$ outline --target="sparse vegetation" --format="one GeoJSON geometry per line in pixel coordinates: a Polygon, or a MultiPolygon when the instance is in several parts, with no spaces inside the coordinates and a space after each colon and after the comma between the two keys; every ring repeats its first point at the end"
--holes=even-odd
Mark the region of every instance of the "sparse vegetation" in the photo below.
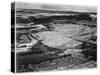
{"type": "MultiPolygon", "coordinates": [[[[21,11],[17,11],[17,14],[20,13],[35,14],[33,13],[40,12],[49,12],[49,14],[52,13],[63,13],[64,15],[59,15],[43,16],[40,15],[39,17],[35,16],[29,16],[26,18],[21,17],[23,16],[18,16],[16,17],[16,21],[19,26],[18,25],[16,33],[17,37],[17,50],[23,49],[17,53],[17,71],[19,72],[38,71],[44,71],[55,70],[68,69],[81,68],[85,66],[86,68],[87,63],[93,61],[92,65],[93,68],[96,67],[97,55],[97,50],[96,46],[97,46],[96,42],[97,36],[95,35],[96,27],[96,21],[95,23],[96,18],[94,19],[90,16],[91,14],[95,15],[97,14],[91,13],[90,13],[70,12],[62,12],[54,11],[56,12],[50,11],[29,10],[24,10],[24,9],[21,11]],[[63,53],[68,50],[69,49],[80,49],[83,51],[79,52],[80,56],[78,56],[78,53],[77,51],[76,54],[77,56],[74,57],[75,54],[72,54],[76,51],[69,52],[69,54],[63,54],[63,53]],[[18,45],[22,44],[26,44],[24,43],[29,43],[32,45],[23,45],[19,47],[18,45]],[[39,28],[39,24],[44,26],[44,28],[39,28]],[[74,39],[69,37],[72,36],[74,37],[74,39]],[[62,54],[61,53],[64,55],[60,56],[59,54],[62,54]],[[29,25],[30,23],[34,23],[30,25],[29,25]],[[38,39],[36,36],[36,35],[39,37],[38,39]],[[70,15],[66,15],[64,14],[68,14],[70,15]],[[73,13],[74,15],[71,14],[73,13]],[[35,43],[33,42],[36,41],[35,43]],[[23,51],[26,50],[25,52],[23,51]],[[28,25],[30,26],[27,26],[28,25]],[[35,27],[36,26],[38,27],[35,27]]],[[[90,65],[91,63],[87,64],[90,65]]],[[[12,45],[13,47],[13,44],[12,45]]],[[[87,67],[88,69],[88,66],[87,67]]]]}

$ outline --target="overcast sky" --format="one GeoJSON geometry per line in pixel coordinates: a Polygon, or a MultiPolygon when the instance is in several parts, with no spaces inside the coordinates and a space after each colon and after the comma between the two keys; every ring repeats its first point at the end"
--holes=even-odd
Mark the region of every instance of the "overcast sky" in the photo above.
{"type": "Polygon", "coordinates": [[[17,2],[16,4],[16,8],[30,9],[39,9],[48,10],[52,10],[65,11],[72,11],[85,12],[97,12],[97,8],[93,6],[83,6],[69,5],[60,5],[48,4],[44,4],[40,3],[42,4],[38,3],[27,3],[17,2]]]}

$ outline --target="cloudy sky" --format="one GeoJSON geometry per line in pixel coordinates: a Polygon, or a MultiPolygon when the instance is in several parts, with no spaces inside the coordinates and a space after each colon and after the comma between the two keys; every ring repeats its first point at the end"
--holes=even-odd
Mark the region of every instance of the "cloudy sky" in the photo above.
{"type": "Polygon", "coordinates": [[[33,3],[28,3],[16,2],[16,8],[30,9],[39,9],[48,10],[52,10],[56,11],[54,10],[63,11],[72,11],[85,12],[97,12],[97,8],[93,6],[83,6],[69,5],[61,5],[47,4],[33,3]]]}

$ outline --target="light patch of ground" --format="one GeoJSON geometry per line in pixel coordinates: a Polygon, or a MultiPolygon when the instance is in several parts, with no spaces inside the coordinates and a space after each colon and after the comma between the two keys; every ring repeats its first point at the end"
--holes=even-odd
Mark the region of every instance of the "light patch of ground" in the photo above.
{"type": "MultiPolygon", "coordinates": [[[[76,43],[77,44],[81,42],[76,42],[78,41],[71,39],[73,38],[67,38],[67,37],[80,35],[83,34],[90,33],[94,31],[90,28],[86,26],[81,25],[77,25],[71,24],[65,25],[57,24],[59,25],[54,25],[55,29],[54,31],[47,31],[38,33],[36,34],[40,37],[39,38],[43,40],[43,43],[49,46],[53,47],[62,46],[62,44],[65,45],[65,43],[67,48],[67,44],[68,45],[73,47],[76,43]]],[[[88,38],[84,36],[87,36],[85,35],[81,37],[85,37],[83,38],[86,39],[88,38]]]]}

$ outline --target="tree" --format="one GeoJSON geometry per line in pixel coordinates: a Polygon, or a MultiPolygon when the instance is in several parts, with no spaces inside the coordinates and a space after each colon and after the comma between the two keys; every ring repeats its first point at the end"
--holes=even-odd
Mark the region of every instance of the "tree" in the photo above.
{"type": "Polygon", "coordinates": [[[86,20],[91,21],[92,19],[90,15],[88,14],[78,14],[76,17],[77,20],[86,20]]]}

